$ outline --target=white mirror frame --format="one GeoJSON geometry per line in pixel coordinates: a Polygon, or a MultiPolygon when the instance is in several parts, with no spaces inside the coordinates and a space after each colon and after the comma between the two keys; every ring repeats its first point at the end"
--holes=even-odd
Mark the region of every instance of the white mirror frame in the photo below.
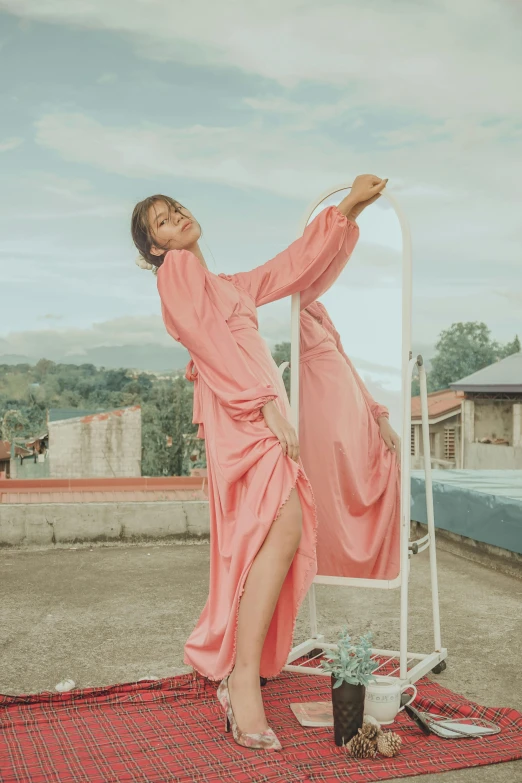
{"type": "MultiPolygon", "coordinates": [[[[382,195],[392,206],[398,218],[402,233],[402,321],[401,388],[403,412],[401,446],[400,572],[394,580],[365,579],[317,575],[309,591],[310,638],[291,651],[285,670],[308,674],[322,674],[313,664],[294,664],[300,657],[310,656],[312,661],[324,650],[336,648],[336,644],[328,643],[318,631],[315,594],[315,584],[367,587],[384,589],[401,588],[399,628],[400,638],[400,650],[371,650],[374,656],[387,659],[387,663],[397,659],[398,665],[391,674],[404,682],[412,683],[430,671],[442,671],[446,666],[447,649],[441,646],[441,637],[432,486],[426,375],[422,357],[412,358],[411,342],[412,326],[412,267],[411,236],[408,222],[396,198],[386,189],[382,195]],[[434,648],[431,653],[408,653],[408,587],[411,556],[429,548],[434,648]],[[428,529],[427,534],[415,542],[410,542],[411,457],[410,448],[411,414],[411,381],[415,367],[419,372],[421,391],[423,454],[429,457],[425,462],[425,475],[428,529]]],[[[299,429],[300,331],[300,293],[292,295],[291,310],[291,389],[290,402],[292,422],[298,433],[299,429]]],[[[344,183],[323,192],[307,209],[299,226],[298,237],[302,235],[313,212],[326,199],[337,193],[351,188],[352,184],[344,183]]],[[[282,374],[289,363],[285,363],[280,369],[282,374]]],[[[378,668],[375,675],[380,676],[378,668]]]]}
{"type": "MultiPolygon", "coordinates": [[[[401,483],[401,543],[403,536],[409,539],[410,481],[411,457],[410,453],[411,397],[405,392],[410,386],[411,373],[409,367],[411,356],[412,308],[412,268],[411,237],[409,225],[396,199],[386,189],[382,195],[392,206],[399,220],[402,233],[402,333],[401,366],[402,424],[401,441],[401,471],[403,475],[401,483]]],[[[300,306],[300,293],[292,295],[291,312],[291,388],[290,403],[292,415],[292,423],[298,434],[299,428],[300,306]]],[[[331,584],[355,584],[359,586],[392,588],[400,586],[401,578],[400,574],[393,580],[358,579],[318,575],[316,583],[331,584]]],[[[312,214],[323,201],[341,191],[351,189],[351,184],[344,183],[325,191],[309,205],[301,221],[298,236],[302,235],[312,214]]],[[[404,544],[401,548],[401,573],[404,567],[403,557],[404,544]]]]}

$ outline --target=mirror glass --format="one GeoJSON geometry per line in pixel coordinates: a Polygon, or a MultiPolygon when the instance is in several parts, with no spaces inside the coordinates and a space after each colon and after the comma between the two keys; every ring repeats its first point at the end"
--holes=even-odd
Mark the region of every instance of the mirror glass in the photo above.
{"type": "MultiPolygon", "coordinates": [[[[359,241],[346,267],[334,285],[319,299],[325,306],[340,336],[344,348],[375,401],[389,408],[391,424],[398,433],[402,433],[401,366],[402,334],[402,234],[398,217],[389,202],[384,197],[368,207],[357,219],[360,230],[359,241]]],[[[331,205],[338,205],[349,192],[349,188],[337,192],[323,200],[311,214],[308,223],[322,210],[331,205]]]]}
{"type": "MultiPolygon", "coordinates": [[[[327,316],[317,305],[307,306],[308,315],[301,318],[300,417],[300,438],[302,459],[316,496],[319,522],[318,547],[318,573],[323,576],[391,580],[399,574],[400,493],[398,464],[385,445],[386,422],[376,423],[379,416],[375,403],[388,409],[390,424],[401,439],[402,432],[402,230],[394,209],[385,197],[381,197],[358,216],[359,240],[347,264],[334,284],[318,301],[326,308],[327,316]],[[333,334],[328,318],[340,337],[333,340],[327,336],[333,334]],[[312,314],[319,323],[309,321],[312,314]]],[[[340,203],[350,191],[344,188],[325,198],[310,215],[308,223],[323,209],[340,203]]]]}

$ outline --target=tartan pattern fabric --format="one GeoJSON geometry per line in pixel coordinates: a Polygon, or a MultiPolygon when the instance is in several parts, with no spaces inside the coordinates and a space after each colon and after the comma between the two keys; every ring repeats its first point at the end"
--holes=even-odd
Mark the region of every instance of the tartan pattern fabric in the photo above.
{"type": "Polygon", "coordinates": [[[288,706],[292,702],[330,700],[329,678],[284,673],[263,688],[268,720],[283,743],[283,752],[251,751],[237,746],[223,730],[223,715],[216,698],[216,684],[190,674],[175,678],[86,689],[62,694],[46,692],[34,695],[0,696],[0,780],[4,783],[222,783],[331,783],[349,780],[355,783],[372,782],[522,759],[522,714],[512,709],[481,707],[425,678],[417,683],[418,695],[415,705],[420,709],[449,716],[482,717],[499,723],[503,729],[499,735],[468,740],[444,740],[434,736],[426,737],[403,712],[392,727],[403,739],[399,757],[355,760],[333,742],[333,729],[301,728],[288,706]]]}

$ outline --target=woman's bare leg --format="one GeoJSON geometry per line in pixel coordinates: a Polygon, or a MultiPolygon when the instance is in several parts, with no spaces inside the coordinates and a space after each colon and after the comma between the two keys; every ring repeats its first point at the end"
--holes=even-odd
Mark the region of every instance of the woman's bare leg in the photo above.
{"type": "Polygon", "coordinates": [[[264,711],[259,680],[261,656],[265,639],[282,586],[300,542],[302,527],[302,515],[298,492],[294,489],[271,528],[251,567],[239,606],[235,666],[229,680],[230,697],[237,724],[244,733],[260,733],[268,728],[264,711]]]}

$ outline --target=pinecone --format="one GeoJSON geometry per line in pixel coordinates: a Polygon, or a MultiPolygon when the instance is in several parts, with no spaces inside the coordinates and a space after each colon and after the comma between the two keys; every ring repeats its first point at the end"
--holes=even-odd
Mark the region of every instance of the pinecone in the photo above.
{"type": "Polygon", "coordinates": [[[381,730],[379,725],[368,722],[364,722],[363,727],[359,730],[362,736],[366,737],[369,741],[376,741],[377,737],[381,734],[381,730]]]}
{"type": "Polygon", "coordinates": [[[357,734],[350,740],[346,746],[351,756],[355,758],[365,759],[366,758],[375,758],[377,751],[377,744],[374,738],[370,739],[364,734],[362,729],[359,729],[357,734]]]}
{"type": "Polygon", "coordinates": [[[380,734],[377,739],[377,748],[379,753],[387,757],[391,757],[396,756],[399,752],[401,747],[402,741],[399,735],[390,731],[388,731],[380,734]]]}
{"type": "Polygon", "coordinates": [[[376,726],[380,729],[380,723],[372,716],[368,714],[365,714],[363,718],[363,724],[371,724],[376,726]]]}

